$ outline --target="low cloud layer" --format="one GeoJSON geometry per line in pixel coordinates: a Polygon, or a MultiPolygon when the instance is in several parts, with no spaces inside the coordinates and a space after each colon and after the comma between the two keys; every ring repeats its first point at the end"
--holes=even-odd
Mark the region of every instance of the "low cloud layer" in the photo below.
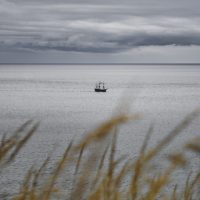
{"type": "Polygon", "coordinates": [[[0,0],[0,51],[5,51],[5,49],[35,51],[54,50],[75,52],[108,53],[122,52],[139,47],[152,46],[166,46],[170,45],[181,46],[200,46],[200,18],[198,9],[200,5],[197,0],[191,0],[190,3],[185,0],[169,0],[168,2],[161,0],[160,1],[152,0],[147,1],[143,0],[137,0],[133,1],[125,0],[123,5],[121,1],[116,0],[115,3],[111,0],[103,1],[91,0],[82,1],[76,0],[67,2],[62,0],[57,1],[45,0],[41,1],[23,0],[0,0]]]}

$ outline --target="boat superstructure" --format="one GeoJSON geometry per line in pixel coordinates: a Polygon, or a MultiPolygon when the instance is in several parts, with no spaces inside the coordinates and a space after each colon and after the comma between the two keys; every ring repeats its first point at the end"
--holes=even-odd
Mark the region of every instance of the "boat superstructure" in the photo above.
{"type": "Polygon", "coordinates": [[[94,92],[106,92],[107,91],[107,87],[106,89],[105,86],[104,82],[100,82],[96,83],[96,86],[94,90],[96,91],[94,92]]]}

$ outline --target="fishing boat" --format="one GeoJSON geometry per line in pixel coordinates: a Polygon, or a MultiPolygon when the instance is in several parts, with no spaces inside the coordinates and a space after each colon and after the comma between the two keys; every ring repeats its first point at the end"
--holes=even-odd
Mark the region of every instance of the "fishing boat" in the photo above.
{"type": "Polygon", "coordinates": [[[98,84],[97,82],[95,89],[94,88],[95,92],[106,92],[107,90],[107,88],[105,88],[104,82],[99,82],[98,84]]]}

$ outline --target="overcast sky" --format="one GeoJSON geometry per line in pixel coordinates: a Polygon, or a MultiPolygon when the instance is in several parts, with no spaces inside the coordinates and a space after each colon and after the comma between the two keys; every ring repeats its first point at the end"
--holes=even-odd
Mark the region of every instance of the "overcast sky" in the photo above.
{"type": "Polygon", "coordinates": [[[85,63],[105,63],[109,62],[113,63],[148,62],[200,62],[200,0],[0,0],[0,63],[85,63]]]}

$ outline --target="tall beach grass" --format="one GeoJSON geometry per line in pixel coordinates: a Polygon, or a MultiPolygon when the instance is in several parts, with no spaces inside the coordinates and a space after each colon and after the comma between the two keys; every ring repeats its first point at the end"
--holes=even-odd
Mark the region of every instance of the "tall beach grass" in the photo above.
{"type": "MultiPolygon", "coordinates": [[[[156,145],[152,148],[147,147],[154,128],[150,127],[142,146],[135,159],[129,159],[126,155],[119,157],[116,152],[117,145],[118,127],[127,122],[131,123],[132,121],[140,119],[140,115],[134,115],[130,116],[124,115],[120,115],[113,118],[104,123],[96,129],[88,134],[77,143],[73,141],[70,142],[59,161],[54,163],[52,173],[46,173],[47,168],[51,159],[51,155],[49,155],[40,167],[31,167],[24,175],[24,181],[18,193],[9,198],[15,200],[47,200],[51,199],[88,200],[119,200],[123,199],[132,200],[154,200],[158,199],[167,200],[200,200],[200,169],[186,176],[183,184],[173,184],[174,179],[173,175],[177,170],[186,166],[193,161],[186,155],[189,150],[200,155],[200,138],[192,138],[188,143],[181,147],[181,151],[172,153],[166,158],[169,162],[165,167],[160,170],[152,169],[152,163],[156,165],[158,155],[161,154],[165,147],[173,141],[175,137],[179,136],[185,128],[189,126],[192,121],[198,117],[200,111],[195,111],[190,114],[181,122],[165,137],[156,145]],[[69,178],[65,172],[70,168],[71,174],[71,187],[67,189],[63,186],[64,181],[69,178]],[[172,190],[165,190],[171,184],[172,190]]],[[[1,139],[0,148],[0,173],[4,173],[5,168],[12,164],[17,155],[38,129],[39,124],[28,121],[21,126],[15,133],[8,138],[4,135],[1,139]]]]}

